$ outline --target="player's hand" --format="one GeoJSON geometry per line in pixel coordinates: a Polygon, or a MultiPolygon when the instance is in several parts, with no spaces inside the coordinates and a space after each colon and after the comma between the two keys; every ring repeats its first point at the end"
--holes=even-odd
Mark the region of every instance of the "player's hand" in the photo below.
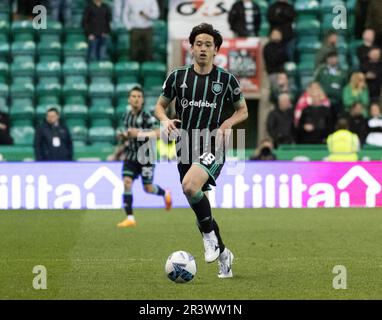
{"type": "Polygon", "coordinates": [[[140,131],[139,129],[135,128],[129,128],[127,131],[127,133],[128,137],[132,138],[136,138],[138,135],[140,131]]]}
{"type": "Polygon", "coordinates": [[[117,139],[120,140],[124,141],[128,139],[128,137],[127,132],[122,131],[117,134],[117,139]]]}
{"type": "Polygon", "coordinates": [[[181,120],[177,119],[172,119],[170,120],[161,122],[164,127],[164,131],[167,135],[169,137],[174,134],[179,135],[179,131],[176,125],[181,123],[181,120]]]}
{"type": "Polygon", "coordinates": [[[223,147],[223,145],[224,145],[228,144],[229,138],[231,134],[232,130],[232,124],[228,121],[226,121],[222,123],[217,132],[216,139],[216,147],[219,149],[223,147]]]}

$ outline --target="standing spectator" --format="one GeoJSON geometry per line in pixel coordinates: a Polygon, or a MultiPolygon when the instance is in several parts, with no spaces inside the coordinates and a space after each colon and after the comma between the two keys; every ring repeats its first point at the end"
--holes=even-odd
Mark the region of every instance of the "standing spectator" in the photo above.
{"type": "Polygon", "coordinates": [[[368,59],[361,67],[362,72],[364,73],[366,78],[367,84],[369,90],[370,100],[378,100],[381,94],[382,76],[381,49],[377,47],[373,47],[369,52],[368,59]]]}
{"type": "Polygon", "coordinates": [[[375,41],[377,46],[382,47],[382,1],[380,0],[369,0],[369,4],[367,10],[366,20],[365,27],[373,29],[376,33],[376,37],[375,41]]]}
{"type": "Polygon", "coordinates": [[[231,8],[228,15],[228,21],[231,29],[234,33],[236,37],[243,37],[258,36],[261,24],[261,13],[260,8],[254,1],[250,0],[239,0],[234,3],[231,8]]]}
{"type": "Polygon", "coordinates": [[[357,55],[359,62],[361,66],[368,60],[368,55],[371,48],[373,48],[375,39],[375,34],[374,30],[370,29],[366,29],[363,33],[362,35],[363,43],[357,49],[357,55]]]}
{"type": "MultiPolygon", "coordinates": [[[[14,15],[14,19],[17,20],[27,19],[32,20],[33,18],[33,8],[38,5],[46,5],[46,0],[17,0],[16,2],[16,6],[14,15]]],[[[3,2],[3,1],[4,0],[0,1],[3,2]]],[[[12,3],[14,2],[13,0],[12,3]]]]}
{"type": "Polygon", "coordinates": [[[72,0],[48,0],[50,1],[50,5],[51,15],[54,20],[59,21],[66,25],[70,24],[71,20],[71,10],[72,0]]]}
{"type": "Polygon", "coordinates": [[[382,147],[382,115],[380,106],[376,103],[372,103],[370,107],[370,117],[367,122],[368,128],[368,134],[366,138],[366,144],[382,147]]]}
{"type": "Polygon", "coordinates": [[[293,104],[295,101],[295,93],[297,90],[295,86],[289,82],[288,76],[285,72],[281,72],[277,74],[276,82],[271,84],[271,87],[270,100],[273,104],[277,104],[278,100],[278,96],[283,93],[288,93],[293,104]]]}
{"type": "Polygon", "coordinates": [[[364,112],[364,108],[362,104],[357,102],[358,103],[354,103],[350,110],[351,111],[347,114],[347,118],[349,123],[349,129],[358,136],[362,146],[365,143],[367,134],[368,133],[367,124],[366,118],[363,116],[364,112]]]}
{"type": "Polygon", "coordinates": [[[85,9],[83,16],[83,21],[82,21],[84,30],[89,42],[89,61],[101,60],[105,60],[107,57],[106,49],[107,45],[107,39],[109,36],[111,30],[110,28],[111,18],[112,20],[111,10],[108,5],[103,3],[103,0],[91,0],[85,9]]]}
{"type": "Polygon", "coordinates": [[[10,121],[9,116],[7,113],[0,109],[0,145],[11,145],[13,144],[13,140],[10,134],[10,121]]]}
{"type": "Polygon", "coordinates": [[[56,108],[50,108],[47,112],[46,119],[36,131],[34,144],[35,152],[35,157],[37,161],[71,161],[73,158],[73,148],[71,136],[67,127],[60,122],[60,115],[56,108]]]}
{"type": "Polygon", "coordinates": [[[323,97],[316,93],[312,95],[312,104],[303,110],[297,129],[298,133],[298,142],[305,144],[318,144],[325,143],[325,140],[329,134],[332,130],[332,116],[330,110],[326,107],[321,104],[321,98],[323,97]]]}
{"type": "Polygon", "coordinates": [[[276,147],[280,144],[290,144],[294,143],[294,137],[295,133],[294,130],[293,115],[292,106],[289,95],[286,93],[282,93],[278,98],[278,106],[273,110],[269,114],[267,120],[267,130],[270,136],[271,136],[276,147]]]}
{"type": "Polygon", "coordinates": [[[276,82],[277,78],[277,74],[284,71],[284,65],[288,60],[287,53],[286,55],[285,47],[282,42],[282,32],[276,28],[271,31],[270,36],[270,41],[265,45],[263,54],[267,71],[271,82],[273,86],[276,82]]]}
{"type": "Polygon", "coordinates": [[[366,83],[364,74],[361,72],[354,72],[351,77],[349,84],[344,87],[343,92],[343,105],[345,111],[349,111],[352,105],[357,102],[360,102],[362,105],[367,106],[369,105],[369,92],[366,83]]]}
{"type": "Polygon", "coordinates": [[[357,0],[357,2],[355,8],[355,35],[357,39],[361,38],[361,36],[365,28],[367,13],[368,6],[370,0],[357,0]]]}
{"type": "Polygon", "coordinates": [[[338,56],[336,52],[332,52],[328,54],[326,60],[326,64],[321,66],[317,69],[314,77],[315,81],[319,82],[323,89],[327,95],[330,101],[333,121],[336,121],[338,114],[342,112],[342,91],[344,86],[346,85],[347,77],[344,71],[342,71],[339,65],[338,56]]]}
{"type": "Polygon", "coordinates": [[[256,149],[254,154],[250,158],[250,160],[261,161],[268,161],[277,160],[276,156],[273,152],[274,146],[272,140],[268,138],[265,138],[260,141],[258,148],[256,149]]]}
{"type": "Polygon", "coordinates": [[[279,0],[270,5],[267,14],[268,19],[271,29],[276,28],[280,29],[282,33],[283,41],[286,47],[286,51],[288,55],[289,60],[294,60],[294,49],[295,43],[294,39],[293,24],[296,14],[293,5],[289,4],[287,0],[279,0]]]}
{"type": "Polygon", "coordinates": [[[152,60],[153,42],[153,22],[159,18],[159,8],[156,0],[128,0],[125,4],[122,18],[125,26],[130,32],[130,37],[131,41],[130,45],[131,51],[131,60],[142,62],[152,60]]]}
{"type": "Polygon", "coordinates": [[[360,148],[360,144],[358,136],[350,131],[348,121],[344,118],[340,118],[337,123],[336,131],[328,136],[327,143],[328,150],[330,154],[328,161],[358,161],[358,153],[360,148]]]}
{"type": "Polygon", "coordinates": [[[315,67],[317,69],[320,65],[325,63],[326,61],[327,55],[337,51],[337,47],[338,37],[336,32],[332,30],[329,30],[325,36],[321,47],[316,54],[315,67]]]}
{"type": "Polygon", "coordinates": [[[298,100],[294,111],[294,120],[295,126],[297,126],[301,117],[303,110],[309,106],[311,106],[313,101],[312,97],[315,96],[319,97],[320,102],[320,106],[321,105],[328,108],[330,107],[330,101],[323,90],[322,89],[321,85],[317,82],[311,82],[308,86],[306,90],[301,96],[298,100]]]}
{"type": "Polygon", "coordinates": [[[113,23],[115,27],[122,26],[123,24],[122,20],[122,16],[124,8],[125,2],[128,0],[114,0],[113,3],[113,23]]]}

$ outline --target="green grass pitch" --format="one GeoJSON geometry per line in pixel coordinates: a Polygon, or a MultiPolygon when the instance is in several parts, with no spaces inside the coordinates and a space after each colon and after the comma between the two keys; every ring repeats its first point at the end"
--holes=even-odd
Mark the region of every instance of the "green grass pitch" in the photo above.
{"type": "Polygon", "coordinates": [[[219,223],[223,238],[235,255],[234,279],[218,279],[217,274],[217,263],[208,264],[203,261],[203,244],[195,223],[194,215],[190,209],[174,209],[169,212],[159,209],[136,209],[137,227],[132,229],[117,229],[116,224],[125,217],[121,210],[75,211],[12,211],[0,213],[0,299],[237,299],[382,299],[382,213],[381,209],[356,208],[352,209],[231,209],[214,210],[214,215],[219,223]],[[176,284],[167,279],[164,272],[165,261],[170,253],[177,250],[186,250],[193,254],[196,259],[198,271],[194,280],[186,284],[176,284]],[[47,290],[34,290],[32,284],[35,275],[31,271],[36,264],[47,267],[47,290]],[[335,265],[344,265],[347,271],[347,290],[335,290],[332,285],[335,275],[332,271],[335,265]]]}

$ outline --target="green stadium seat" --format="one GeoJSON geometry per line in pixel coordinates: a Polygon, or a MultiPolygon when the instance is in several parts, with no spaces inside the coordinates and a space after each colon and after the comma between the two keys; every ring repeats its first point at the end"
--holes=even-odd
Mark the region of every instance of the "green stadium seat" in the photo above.
{"type": "Polygon", "coordinates": [[[126,100],[124,104],[122,104],[122,103],[116,107],[115,112],[115,123],[116,123],[118,127],[123,127],[124,125],[123,121],[123,117],[129,109],[129,107],[126,103],[126,100]]]}
{"type": "Polygon", "coordinates": [[[65,83],[62,89],[62,92],[63,96],[81,96],[86,97],[88,93],[88,87],[86,83],[78,83],[72,82],[70,83],[65,83]]]}
{"type": "Polygon", "coordinates": [[[40,105],[60,105],[60,98],[59,96],[51,95],[44,95],[42,96],[38,96],[37,98],[39,106],[40,105]]]}
{"type": "Polygon", "coordinates": [[[11,30],[13,37],[14,41],[15,41],[25,42],[34,41],[34,33],[33,22],[29,20],[22,20],[18,21],[14,21],[11,26],[11,30]]]}
{"type": "Polygon", "coordinates": [[[7,114],[9,114],[9,108],[6,104],[0,103],[0,112],[7,114]]]}
{"type": "Polygon", "coordinates": [[[3,99],[7,99],[9,95],[9,87],[8,85],[4,83],[0,83],[0,97],[5,98],[3,99]]]}
{"type": "Polygon", "coordinates": [[[55,62],[39,62],[36,67],[36,73],[38,77],[44,76],[61,77],[61,63],[59,62],[53,61],[55,62]]]}
{"type": "Polygon", "coordinates": [[[10,50],[10,44],[7,42],[0,41],[0,62],[7,62],[8,58],[9,58],[10,50]]]}
{"type": "Polygon", "coordinates": [[[10,128],[10,133],[14,140],[14,144],[16,145],[33,146],[34,140],[35,130],[33,126],[24,126],[16,127],[18,126],[14,126],[10,128]]]}
{"type": "Polygon", "coordinates": [[[130,61],[126,61],[122,62],[119,62],[115,64],[114,69],[114,74],[117,79],[117,84],[124,83],[135,83],[139,82],[140,70],[140,65],[138,62],[130,61]]]}
{"type": "MultiPolygon", "coordinates": [[[[321,0],[320,10],[322,15],[330,13],[332,14],[333,8],[338,5],[342,5],[345,6],[345,2],[342,0],[321,0]]],[[[334,16],[333,14],[332,17],[334,16]]]]}
{"type": "Polygon", "coordinates": [[[73,127],[73,125],[77,125],[86,126],[88,115],[88,108],[84,105],[76,104],[72,104],[70,105],[66,105],[63,107],[63,111],[62,113],[64,118],[66,122],[71,124],[73,127]]]}
{"type": "Polygon", "coordinates": [[[34,97],[35,86],[31,83],[18,84],[16,83],[17,84],[12,84],[10,88],[10,94],[12,98],[29,98],[33,99],[34,97]]]}
{"type": "Polygon", "coordinates": [[[91,124],[92,127],[99,127],[112,126],[112,123],[114,119],[114,111],[113,107],[109,106],[91,106],[89,110],[89,117],[91,124]]]}
{"type": "Polygon", "coordinates": [[[141,76],[144,80],[146,76],[155,77],[160,77],[164,78],[166,77],[167,69],[166,64],[162,63],[154,62],[143,62],[141,66],[141,76]]]}
{"type": "Polygon", "coordinates": [[[72,139],[74,146],[75,147],[81,145],[85,145],[87,144],[88,136],[88,129],[81,126],[70,126],[69,129],[72,139]]]}
{"type": "Polygon", "coordinates": [[[39,37],[39,41],[42,42],[48,41],[55,42],[61,42],[61,36],[63,28],[61,23],[60,22],[49,19],[47,21],[47,28],[45,29],[39,29],[36,35],[39,37]]]}
{"type": "Polygon", "coordinates": [[[88,43],[85,41],[73,42],[72,41],[64,43],[63,50],[64,56],[66,57],[71,56],[75,56],[86,57],[88,53],[88,43]]]}
{"type": "Polygon", "coordinates": [[[12,105],[10,109],[10,118],[12,126],[33,126],[34,122],[35,111],[32,105],[12,105]]]}
{"type": "Polygon", "coordinates": [[[311,53],[316,53],[321,47],[321,42],[317,41],[310,41],[302,40],[304,41],[299,41],[297,44],[297,50],[298,50],[300,54],[311,53]]]}
{"type": "Polygon", "coordinates": [[[315,15],[319,13],[320,11],[320,2],[315,0],[297,0],[294,5],[294,7],[298,15],[298,16],[308,14],[313,14],[315,15]]]}
{"type": "Polygon", "coordinates": [[[9,67],[7,63],[5,62],[0,62],[0,83],[4,83],[8,81],[9,77],[9,67]]]}
{"type": "Polygon", "coordinates": [[[101,76],[106,77],[106,76],[110,77],[114,76],[113,75],[114,66],[112,62],[108,61],[101,61],[97,62],[92,62],[89,64],[88,71],[90,77],[101,76]]]}
{"type": "Polygon", "coordinates": [[[12,85],[17,85],[19,86],[32,85],[33,87],[34,83],[34,78],[30,76],[26,76],[14,75],[13,73],[12,78],[12,85]]]}
{"type": "Polygon", "coordinates": [[[296,23],[296,29],[295,27],[296,32],[298,35],[303,34],[304,36],[309,35],[319,35],[321,26],[320,21],[316,20],[301,20],[296,23]]]}
{"type": "Polygon", "coordinates": [[[114,85],[110,83],[91,83],[89,86],[89,96],[90,98],[97,97],[108,97],[112,98],[114,95],[114,85]]]}
{"type": "Polygon", "coordinates": [[[89,130],[89,142],[92,144],[114,144],[116,139],[116,135],[115,130],[111,127],[91,127],[89,130]]]}
{"type": "Polygon", "coordinates": [[[130,35],[129,33],[124,26],[122,26],[116,30],[116,33],[115,52],[119,62],[121,57],[128,59],[130,56],[130,35]]]}
{"type": "Polygon", "coordinates": [[[144,104],[144,109],[150,112],[154,110],[159,96],[159,93],[158,96],[151,96],[145,97],[144,104]]]}
{"type": "Polygon", "coordinates": [[[43,82],[38,84],[36,88],[36,93],[39,97],[46,96],[54,96],[58,98],[59,101],[61,97],[61,84],[57,82],[51,81],[53,82],[43,82]]]}
{"type": "Polygon", "coordinates": [[[48,41],[40,41],[37,46],[37,50],[38,56],[45,55],[51,55],[60,56],[61,54],[61,48],[62,50],[61,42],[57,41],[53,41],[52,40],[48,41]]]}
{"type": "Polygon", "coordinates": [[[116,86],[116,90],[115,92],[116,96],[118,99],[122,98],[126,100],[124,101],[127,101],[128,95],[131,89],[135,87],[138,87],[142,88],[142,86],[138,83],[121,83],[123,84],[119,84],[116,86]]]}
{"type": "Polygon", "coordinates": [[[36,46],[35,42],[31,41],[27,41],[23,42],[21,41],[17,41],[19,42],[13,42],[11,45],[11,52],[13,56],[17,55],[21,55],[34,56],[36,52],[36,46]]]}
{"type": "Polygon", "coordinates": [[[67,96],[63,95],[65,105],[66,104],[75,104],[86,105],[86,100],[87,102],[86,96],[80,95],[67,96]]]}
{"type": "Polygon", "coordinates": [[[111,106],[113,105],[112,101],[113,99],[109,97],[94,97],[90,99],[90,105],[93,106],[102,106],[100,107],[107,106],[111,106]]]}
{"type": "Polygon", "coordinates": [[[288,78],[295,78],[297,74],[297,66],[295,62],[288,62],[284,64],[284,69],[288,76],[288,78]]]}
{"type": "Polygon", "coordinates": [[[36,106],[35,118],[39,123],[43,121],[45,118],[47,110],[52,109],[50,108],[55,108],[61,113],[62,108],[61,107],[59,104],[40,104],[36,106]]]}
{"type": "Polygon", "coordinates": [[[64,76],[71,75],[76,75],[87,76],[88,68],[88,66],[86,62],[82,61],[75,61],[71,60],[65,62],[62,67],[62,71],[64,76]]]}

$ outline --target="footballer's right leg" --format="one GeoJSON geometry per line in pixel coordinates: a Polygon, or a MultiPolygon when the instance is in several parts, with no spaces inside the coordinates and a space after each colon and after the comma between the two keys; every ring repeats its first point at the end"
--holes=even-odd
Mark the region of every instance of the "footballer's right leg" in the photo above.
{"type": "Polygon", "coordinates": [[[132,187],[134,179],[136,179],[137,175],[137,168],[133,163],[126,161],[123,166],[123,179],[124,187],[123,202],[124,208],[127,218],[121,222],[116,226],[121,227],[132,227],[136,226],[135,218],[133,212],[133,208],[132,206],[133,202],[132,187]]]}

